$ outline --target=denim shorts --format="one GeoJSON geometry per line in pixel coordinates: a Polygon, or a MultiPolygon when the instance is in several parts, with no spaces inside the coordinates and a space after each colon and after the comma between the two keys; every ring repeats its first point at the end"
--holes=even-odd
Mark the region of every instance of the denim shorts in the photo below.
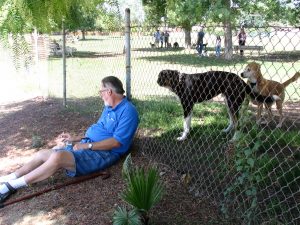
{"type": "Polygon", "coordinates": [[[71,177],[86,175],[95,172],[106,169],[107,168],[114,164],[119,160],[120,156],[116,154],[109,150],[77,150],[73,150],[72,146],[68,146],[64,149],[58,150],[56,151],[67,151],[73,154],[75,163],[75,171],[66,170],[66,174],[71,177]]]}

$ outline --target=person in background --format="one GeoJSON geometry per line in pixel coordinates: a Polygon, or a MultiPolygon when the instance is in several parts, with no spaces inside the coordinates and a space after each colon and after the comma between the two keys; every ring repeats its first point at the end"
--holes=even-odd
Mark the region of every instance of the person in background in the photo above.
{"type": "Polygon", "coordinates": [[[159,44],[161,37],[160,31],[157,29],[157,30],[154,34],[155,42],[155,46],[158,47],[159,47],[159,44]]]}
{"type": "MultiPolygon", "coordinates": [[[[240,32],[238,34],[238,38],[239,46],[245,46],[246,40],[246,34],[244,29],[243,26],[240,30],[240,32]]],[[[244,54],[244,52],[241,48],[240,53],[241,56],[245,55],[244,54]]]]}
{"type": "Polygon", "coordinates": [[[164,41],[166,49],[168,46],[169,48],[169,34],[167,30],[166,30],[164,34],[164,41]]]}
{"type": "Polygon", "coordinates": [[[221,38],[222,37],[218,36],[217,35],[215,48],[216,56],[216,57],[220,57],[221,47],[221,38]]]}
{"type": "Polygon", "coordinates": [[[40,150],[34,155],[33,159],[14,172],[4,176],[0,176],[0,203],[4,202],[11,194],[15,193],[17,189],[39,182],[48,178],[61,169],[65,169],[68,176],[72,177],[85,175],[105,169],[116,163],[120,157],[128,152],[138,126],[138,112],[132,103],[126,98],[122,83],[117,77],[109,76],[102,79],[101,86],[99,93],[104,103],[104,108],[98,122],[90,126],[86,131],[85,136],[72,136],[68,133],[64,133],[59,136],[58,145],[51,149],[40,150]]]}
{"type": "Polygon", "coordinates": [[[199,33],[198,31],[197,40],[197,44],[196,49],[198,52],[199,57],[203,56],[202,55],[203,47],[203,43],[204,39],[203,41],[205,34],[203,28],[204,27],[201,27],[199,33]]]}
{"type": "Polygon", "coordinates": [[[162,32],[160,38],[161,48],[163,48],[165,36],[164,32],[162,32]]]}

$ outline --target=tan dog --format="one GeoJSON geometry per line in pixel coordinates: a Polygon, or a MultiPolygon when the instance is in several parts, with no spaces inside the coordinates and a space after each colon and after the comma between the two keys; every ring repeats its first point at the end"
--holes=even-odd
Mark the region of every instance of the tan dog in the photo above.
{"type": "MultiPolygon", "coordinates": [[[[282,107],[285,95],[285,88],[291,83],[295,81],[300,77],[300,73],[298,72],[291,78],[284,82],[285,83],[280,83],[276,81],[270,80],[263,78],[260,68],[260,64],[253,62],[248,64],[241,76],[248,79],[248,84],[250,84],[253,90],[258,93],[265,96],[278,95],[280,98],[280,100],[276,100],[276,106],[280,117],[279,122],[276,127],[279,128],[282,126],[283,120],[282,107]]],[[[273,115],[271,109],[272,103],[260,103],[256,101],[251,101],[258,106],[257,119],[257,123],[261,123],[262,118],[261,117],[262,110],[264,105],[268,112],[269,120],[271,120],[273,115]]]]}

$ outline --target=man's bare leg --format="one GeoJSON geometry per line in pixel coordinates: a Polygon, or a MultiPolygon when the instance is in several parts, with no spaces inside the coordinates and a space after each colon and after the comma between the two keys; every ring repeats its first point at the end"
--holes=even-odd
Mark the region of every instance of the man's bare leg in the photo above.
{"type": "Polygon", "coordinates": [[[0,177],[0,183],[7,182],[18,178],[30,172],[39,166],[47,160],[50,156],[53,150],[48,150],[44,149],[46,150],[40,150],[39,152],[35,153],[33,157],[30,161],[14,172],[10,174],[0,177]]]}
{"type": "Polygon", "coordinates": [[[58,170],[62,168],[73,171],[75,171],[75,163],[73,154],[67,151],[58,151],[56,152],[52,152],[46,161],[38,167],[27,174],[23,176],[27,184],[30,184],[38,182],[46,179],[51,176],[58,170]]]}
{"type": "Polygon", "coordinates": [[[33,157],[33,159],[14,172],[18,178],[25,175],[29,173],[41,165],[46,161],[48,160],[53,151],[54,150],[45,150],[47,149],[37,152],[33,157]]]}
{"type": "Polygon", "coordinates": [[[73,154],[67,151],[44,151],[40,153],[42,154],[37,154],[33,160],[22,167],[17,171],[19,178],[9,181],[1,185],[0,186],[1,202],[6,198],[7,193],[9,193],[9,189],[16,189],[27,186],[30,184],[35,183],[39,181],[44,180],[53,175],[59,168],[64,168],[68,170],[75,171],[75,163],[73,154]],[[25,171],[31,171],[24,175],[25,171]],[[37,167],[34,169],[32,168],[37,167]]]}

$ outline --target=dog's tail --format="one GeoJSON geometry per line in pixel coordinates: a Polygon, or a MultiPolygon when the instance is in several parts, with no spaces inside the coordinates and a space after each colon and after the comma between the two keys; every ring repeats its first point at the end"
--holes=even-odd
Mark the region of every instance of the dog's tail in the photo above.
{"type": "Polygon", "coordinates": [[[246,88],[246,92],[251,98],[252,99],[262,103],[273,103],[274,101],[281,100],[281,98],[279,96],[275,95],[268,96],[264,96],[258,93],[254,92],[253,92],[252,88],[248,85],[246,83],[245,90],[246,88]]]}
{"type": "Polygon", "coordinates": [[[300,72],[296,72],[294,76],[286,81],[282,84],[285,88],[286,87],[291,83],[297,80],[300,76],[300,72]]]}

